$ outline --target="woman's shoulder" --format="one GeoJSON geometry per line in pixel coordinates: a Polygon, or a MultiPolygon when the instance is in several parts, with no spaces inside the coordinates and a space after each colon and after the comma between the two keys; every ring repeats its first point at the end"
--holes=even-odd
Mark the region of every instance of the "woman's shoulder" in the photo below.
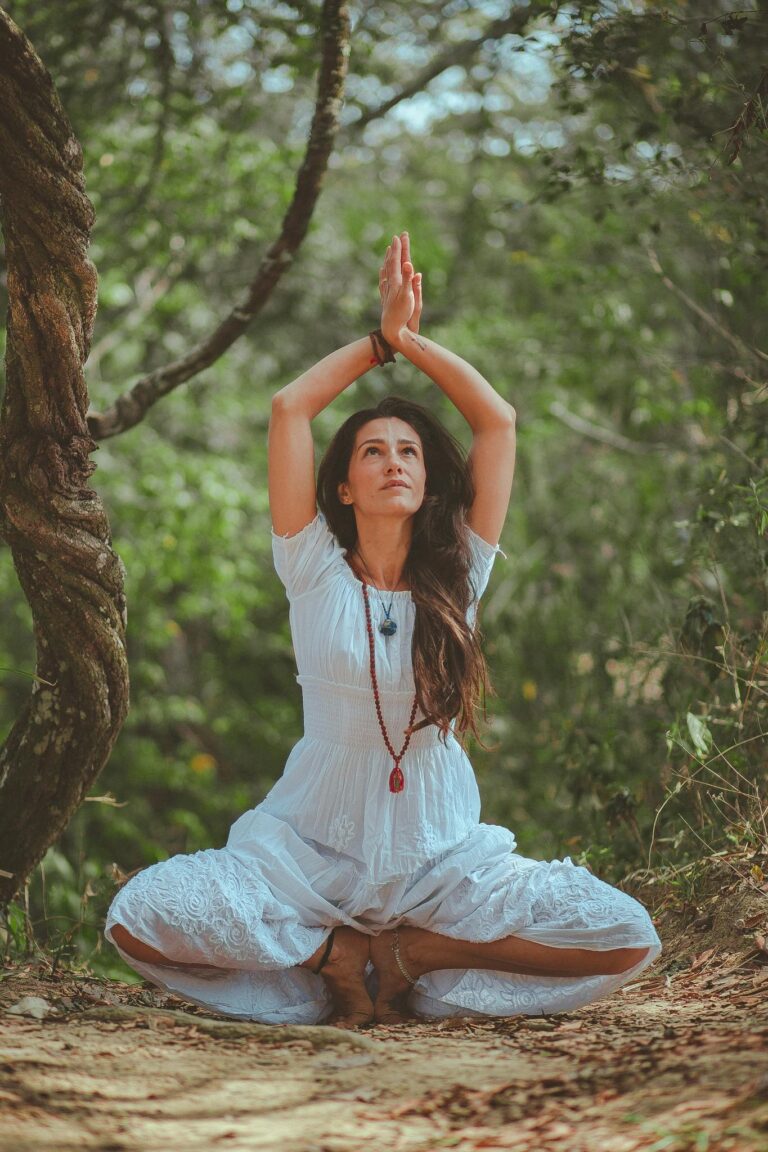
{"type": "Polygon", "coordinates": [[[507,560],[506,554],[501,548],[499,544],[492,544],[479,535],[466,521],[465,528],[471,553],[479,556],[483,556],[491,560],[495,559],[496,555],[500,555],[507,560]]]}
{"type": "Polygon", "coordinates": [[[290,535],[281,535],[272,530],[272,546],[274,566],[290,597],[299,596],[316,586],[333,570],[341,565],[346,567],[345,550],[331,530],[323,513],[319,509],[313,519],[297,532],[290,535]]]}
{"type": "Polygon", "coordinates": [[[469,549],[470,563],[469,575],[474,601],[479,601],[487,586],[496,557],[499,554],[506,559],[506,555],[498,544],[492,544],[479,535],[469,524],[465,523],[466,536],[469,549]]]}

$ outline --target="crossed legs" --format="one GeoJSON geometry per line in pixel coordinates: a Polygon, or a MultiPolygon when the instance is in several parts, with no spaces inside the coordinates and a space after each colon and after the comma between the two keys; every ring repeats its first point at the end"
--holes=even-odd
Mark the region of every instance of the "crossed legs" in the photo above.
{"type": "MultiPolygon", "coordinates": [[[[574,948],[555,948],[512,936],[486,943],[457,940],[419,928],[404,926],[396,932],[401,963],[412,979],[436,970],[481,968],[502,972],[561,977],[577,977],[620,973],[633,967],[647,955],[648,948],[621,948],[602,951],[574,948]]],[[[348,927],[335,928],[331,948],[321,969],[334,1003],[334,1014],[330,1022],[343,1027],[356,1027],[369,1022],[394,1023],[408,1018],[402,1004],[412,985],[396,962],[394,949],[395,933],[390,930],[372,938],[348,927]],[[375,1003],[371,1000],[364,982],[365,972],[369,959],[378,973],[379,989],[375,1003]]],[[[120,925],[113,925],[112,936],[120,948],[135,959],[158,965],[176,963],[136,938],[120,925]]],[[[300,966],[315,971],[327,952],[326,941],[300,966]]]]}
{"type": "Polygon", "coordinates": [[[600,951],[590,949],[547,946],[511,935],[500,940],[482,943],[455,939],[406,925],[396,932],[385,932],[371,940],[370,958],[379,975],[379,988],[373,1016],[379,1022],[394,1023],[409,1018],[403,1007],[412,982],[434,970],[481,968],[500,972],[555,977],[583,977],[621,973],[634,967],[648,954],[649,948],[619,948],[600,951]],[[400,962],[398,966],[393,946],[396,942],[400,962]]]}

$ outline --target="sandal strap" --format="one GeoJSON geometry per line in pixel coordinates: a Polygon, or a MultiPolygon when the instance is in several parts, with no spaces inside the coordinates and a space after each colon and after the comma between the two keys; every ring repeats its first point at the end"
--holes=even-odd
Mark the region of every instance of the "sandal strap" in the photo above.
{"type": "Polygon", "coordinates": [[[399,934],[396,929],[393,933],[392,948],[397,966],[404,977],[411,985],[415,985],[417,982],[410,974],[404,964],[400,954],[400,947],[399,934]]]}

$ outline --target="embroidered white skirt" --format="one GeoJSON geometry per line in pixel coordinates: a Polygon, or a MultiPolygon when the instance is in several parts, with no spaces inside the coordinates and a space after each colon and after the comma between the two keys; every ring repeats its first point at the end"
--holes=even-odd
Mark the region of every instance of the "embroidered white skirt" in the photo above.
{"type": "MultiPolygon", "coordinates": [[[[333,926],[346,924],[371,935],[401,925],[415,925],[449,937],[485,942],[513,935],[553,947],[604,950],[627,947],[648,949],[647,955],[633,968],[618,974],[575,978],[510,974],[481,969],[435,971],[420,978],[411,995],[410,1006],[423,1016],[546,1014],[575,1009],[608,994],[635,977],[658,957],[662,946],[647,911],[638,901],[566,859],[548,862],[531,860],[516,853],[514,835],[502,827],[479,824],[460,842],[408,874],[376,884],[355,859],[299,836],[288,824],[257,808],[247,814],[248,837],[231,835],[227,846],[169,858],[138,873],[118,892],[109,910],[104,934],[114,943],[110,930],[117,923],[170,959],[173,966],[139,963],[117,947],[129,965],[153,983],[189,1001],[231,1016],[267,1022],[315,1023],[324,1020],[332,1011],[323,978],[297,966],[317,950],[333,926]]],[[[375,974],[369,969],[369,986],[375,988],[375,974]]]]}

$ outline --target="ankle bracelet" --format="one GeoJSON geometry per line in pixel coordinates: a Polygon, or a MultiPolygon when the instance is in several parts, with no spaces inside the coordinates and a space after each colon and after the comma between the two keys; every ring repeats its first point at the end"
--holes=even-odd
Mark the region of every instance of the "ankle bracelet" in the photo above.
{"type": "Polygon", "coordinates": [[[334,940],[335,928],[333,928],[330,933],[322,956],[317,966],[314,970],[314,974],[319,975],[329,958],[333,945],[334,940]]]}
{"type": "Polygon", "coordinates": [[[395,930],[393,934],[392,948],[397,966],[403,976],[411,985],[415,985],[417,982],[410,974],[406,968],[401,958],[398,932],[395,930]]]}

